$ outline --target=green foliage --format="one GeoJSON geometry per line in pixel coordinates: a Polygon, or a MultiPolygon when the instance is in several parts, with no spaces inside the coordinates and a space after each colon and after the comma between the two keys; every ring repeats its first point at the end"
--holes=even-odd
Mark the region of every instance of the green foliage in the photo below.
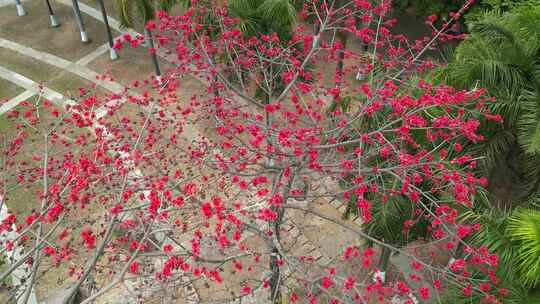
{"type": "MultiPolygon", "coordinates": [[[[402,10],[411,9],[417,15],[423,16],[436,15],[442,17],[448,17],[449,13],[458,11],[468,1],[464,0],[397,0],[392,1],[395,8],[402,10]]],[[[460,20],[468,24],[477,21],[482,18],[485,13],[489,11],[493,11],[504,12],[521,7],[527,7],[540,5],[540,0],[476,0],[473,4],[465,13],[464,18],[460,20]]]]}
{"type": "MultiPolygon", "coordinates": [[[[498,284],[499,287],[507,289],[508,295],[500,298],[498,303],[509,304],[525,304],[540,303],[540,302],[532,300],[534,296],[528,293],[527,289],[523,288],[519,283],[519,278],[516,278],[516,281],[506,281],[498,284]]],[[[484,302],[484,296],[480,293],[472,293],[472,295],[465,295],[462,290],[463,286],[458,284],[451,284],[443,293],[441,296],[441,303],[463,304],[480,303],[484,302]]],[[[483,281],[489,281],[489,278],[479,273],[475,273],[470,277],[483,281]]]]}
{"type": "Polygon", "coordinates": [[[118,18],[122,26],[127,27],[131,27],[144,26],[149,21],[155,18],[156,11],[159,10],[169,11],[177,2],[177,0],[115,0],[115,3],[118,14],[118,18]]]}
{"type": "Polygon", "coordinates": [[[521,7],[534,6],[540,4],[540,0],[483,0],[477,2],[467,13],[465,16],[466,23],[470,23],[482,18],[483,14],[488,11],[493,11],[504,12],[521,7]]]}
{"type": "MultiPolygon", "coordinates": [[[[496,252],[499,258],[496,276],[500,281],[499,287],[508,289],[510,295],[504,298],[504,303],[537,303],[532,300],[538,296],[529,288],[539,286],[540,278],[540,211],[538,207],[538,198],[523,203],[525,207],[520,207],[512,211],[500,210],[491,206],[484,194],[480,193],[475,208],[463,213],[460,220],[467,223],[479,223],[481,226],[479,231],[466,241],[477,247],[485,246],[492,252],[496,252]]],[[[469,303],[475,300],[469,297],[463,296],[459,291],[451,290],[447,296],[454,303],[469,303]]]]}
{"type": "Polygon", "coordinates": [[[485,171],[490,172],[496,161],[505,157],[510,151],[510,147],[520,144],[522,151],[521,159],[537,166],[531,167],[522,162],[523,175],[528,176],[527,182],[532,194],[536,191],[540,176],[531,172],[540,172],[540,161],[536,161],[540,156],[540,65],[538,58],[540,47],[540,25],[535,21],[540,19],[540,6],[519,6],[506,13],[494,12],[487,12],[477,21],[470,24],[471,34],[456,50],[448,65],[441,73],[441,79],[448,84],[461,88],[485,87],[496,98],[495,102],[490,103],[491,114],[500,114],[505,119],[503,124],[487,121],[482,122],[482,132],[488,139],[478,145],[468,147],[467,152],[480,153],[486,156],[485,171]]]}
{"type": "MultiPolygon", "coordinates": [[[[521,163],[517,165],[526,181],[529,190],[526,196],[535,201],[540,187],[540,60],[540,25],[537,21],[540,17],[540,4],[533,5],[534,1],[484,1],[483,4],[488,5],[498,10],[479,14],[469,25],[470,35],[456,50],[447,67],[443,69],[439,75],[444,82],[459,88],[485,87],[496,100],[490,103],[490,112],[504,116],[503,124],[486,121],[482,121],[482,133],[486,136],[487,140],[477,145],[465,147],[466,152],[486,156],[484,171],[490,174],[497,161],[509,157],[516,146],[520,146],[519,157],[521,163]]],[[[534,295],[529,295],[530,288],[538,285],[540,278],[540,212],[530,209],[531,202],[520,202],[516,199],[515,204],[519,203],[524,206],[514,210],[500,210],[487,203],[480,204],[478,208],[465,212],[462,220],[466,222],[477,222],[481,224],[481,230],[467,241],[477,246],[486,246],[489,250],[498,254],[500,260],[497,275],[502,281],[500,286],[508,289],[510,295],[504,299],[505,303],[532,303],[534,295]]],[[[463,296],[458,292],[453,292],[452,303],[468,303],[479,300],[463,296]]]]}
{"type": "Polygon", "coordinates": [[[408,8],[412,8],[417,15],[426,16],[435,14],[436,15],[446,15],[452,11],[456,11],[467,1],[461,0],[456,1],[454,0],[397,0],[393,2],[394,7],[403,10],[408,8]]]}
{"type": "Polygon", "coordinates": [[[372,219],[364,225],[365,232],[372,236],[398,247],[404,246],[409,242],[428,235],[427,230],[428,224],[423,217],[415,216],[415,211],[416,205],[407,198],[400,196],[394,196],[385,202],[380,198],[373,198],[374,203],[371,209],[372,215],[372,219]],[[416,221],[411,230],[407,230],[404,222],[408,220],[416,221]]]}
{"type": "Polygon", "coordinates": [[[532,287],[537,286],[540,282],[540,211],[527,208],[523,208],[515,211],[509,219],[509,235],[515,240],[519,242],[517,256],[516,260],[518,272],[520,273],[523,284],[528,287],[532,287]]]}
{"type": "Polygon", "coordinates": [[[478,210],[469,210],[463,214],[462,220],[466,222],[472,222],[481,224],[481,229],[468,240],[472,244],[479,246],[485,246],[492,252],[496,252],[499,257],[501,272],[504,273],[511,273],[513,268],[512,265],[515,258],[516,248],[516,244],[507,232],[508,219],[510,214],[506,211],[500,210],[497,208],[482,208],[478,210]]]}
{"type": "Polygon", "coordinates": [[[286,40],[290,38],[292,34],[292,30],[297,18],[296,6],[296,2],[291,0],[266,0],[262,1],[252,0],[232,0],[228,2],[228,7],[231,15],[240,19],[240,28],[246,35],[250,36],[260,34],[268,34],[273,32],[277,33],[281,39],[286,40]]]}

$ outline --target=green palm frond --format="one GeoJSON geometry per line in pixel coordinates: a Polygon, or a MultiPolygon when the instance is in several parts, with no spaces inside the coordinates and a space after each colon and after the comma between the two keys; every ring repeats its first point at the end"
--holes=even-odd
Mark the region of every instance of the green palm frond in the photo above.
{"type": "Polygon", "coordinates": [[[258,5],[256,1],[250,0],[233,0],[228,2],[228,8],[231,15],[238,18],[240,22],[239,26],[243,33],[247,35],[254,35],[259,32],[261,23],[260,18],[257,13],[258,5]]]}
{"type": "MultiPolygon", "coordinates": [[[[521,213],[539,220],[540,197],[523,203],[531,208],[516,209],[519,211],[503,211],[492,207],[487,200],[485,196],[481,196],[477,202],[476,207],[463,212],[460,220],[467,223],[473,222],[482,224],[480,230],[466,241],[476,246],[486,246],[489,250],[498,254],[499,260],[496,276],[501,280],[499,287],[508,289],[509,295],[501,299],[505,303],[519,304],[536,303],[530,301],[536,296],[529,292],[529,287],[524,285],[523,275],[519,266],[523,241],[516,237],[515,229],[521,229],[525,226],[531,226],[523,224],[521,213]],[[532,212],[536,212],[537,215],[531,216],[532,212]]],[[[455,286],[458,290],[451,286],[448,293],[444,294],[445,303],[468,303],[481,301],[480,295],[464,296],[459,290],[460,286],[455,286]]],[[[526,235],[528,240],[530,233],[530,229],[524,229],[528,232],[520,235],[526,235]]],[[[538,232],[538,222],[536,228],[532,228],[538,232]]],[[[488,279],[485,277],[478,277],[478,279],[488,279]]]]}
{"type": "Polygon", "coordinates": [[[136,18],[134,15],[132,4],[134,3],[130,0],[116,0],[115,3],[116,9],[121,26],[126,27],[133,27],[135,22],[136,18]]]}
{"type": "Polygon", "coordinates": [[[468,242],[477,246],[486,246],[491,252],[495,252],[498,254],[501,267],[507,267],[511,268],[516,252],[514,243],[506,228],[508,223],[509,212],[495,208],[476,210],[469,210],[463,213],[461,220],[470,223],[472,222],[481,224],[480,230],[475,234],[471,236],[468,242]]]}
{"type": "Polygon", "coordinates": [[[271,32],[276,32],[282,37],[289,36],[292,29],[292,25],[296,22],[296,9],[294,1],[288,0],[267,0],[263,1],[253,0],[232,0],[228,2],[229,10],[232,16],[239,18],[240,22],[238,27],[247,35],[255,35],[258,33],[263,33],[267,34],[271,32]]]}
{"type": "Polygon", "coordinates": [[[525,168],[522,170],[525,181],[525,185],[527,190],[527,194],[534,197],[540,194],[540,179],[538,178],[540,175],[540,157],[534,154],[523,153],[521,156],[522,160],[521,163],[525,164],[526,170],[525,168]]]}
{"type": "Polygon", "coordinates": [[[507,23],[510,29],[519,37],[527,41],[526,45],[530,45],[534,47],[538,48],[538,42],[540,42],[540,23],[537,22],[540,16],[540,5],[536,4],[537,5],[529,5],[517,8],[508,13],[508,21],[507,23]]]}
{"type": "Polygon", "coordinates": [[[488,88],[496,88],[501,86],[513,92],[515,88],[516,93],[524,83],[526,83],[525,78],[521,70],[514,65],[494,58],[493,59],[484,58],[484,60],[468,62],[471,66],[470,67],[471,76],[479,80],[488,88]]]}
{"type": "Polygon", "coordinates": [[[155,15],[155,8],[154,4],[152,0],[134,0],[137,11],[137,13],[141,18],[141,19],[144,23],[145,24],[150,20],[154,19],[155,15]]]}
{"type": "MultiPolygon", "coordinates": [[[[514,281],[506,280],[498,284],[498,288],[506,288],[509,293],[508,295],[499,299],[500,303],[507,304],[523,304],[540,303],[531,301],[532,297],[528,294],[528,290],[519,284],[519,278],[514,281]]],[[[481,293],[474,293],[469,296],[463,294],[462,290],[463,286],[455,283],[451,281],[448,289],[443,292],[440,303],[465,304],[480,303],[485,299],[485,295],[481,293]]],[[[477,274],[472,278],[488,281],[489,279],[486,275],[477,274]]]]}
{"type": "Polygon", "coordinates": [[[260,4],[260,1],[252,0],[232,0],[228,2],[228,7],[234,9],[235,13],[240,14],[247,14],[252,15],[256,11],[260,4]]]}
{"type": "Polygon", "coordinates": [[[493,126],[490,128],[486,128],[481,132],[486,138],[486,140],[476,143],[471,143],[466,146],[465,152],[474,155],[484,157],[482,161],[483,165],[482,168],[484,176],[485,175],[489,174],[496,165],[498,160],[502,159],[510,150],[510,147],[516,143],[516,137],[512,131],[503,129],[498,126],[493,126]]]}
{"type": "Polygon", "coordinates": [[[498,53],[493,49],[493,45],[478,37],[476,37],[461,45],[456,52],[454,60],[453,59],[443,73],[445,82],[460,88],[471,88],[477,86],[484,87],[491,91],[503,88],[513,91],[519,91],[519,88],[526,82],[522,72],[519,67],[512,62],[513,54],[509,51],[500,49],[498,53]]]}
{"type": "Polygon", "coordinates": [[[533,154],[540,154],[540,97],[536,91],[531,91],[525,90],[519,101],[522,111],[518,124],[519,124],[519,131],[518,135],[519,141],[526,153],[533,154]]]}
{"type": "Polygon", "coordinates": [[[174,5],[178,3],[178,0],[159,0],[158,6],[160,10],[166,11],[167,12],[171,10],[174,5]]]}
{"type": "Polygon", "coordinates": [[[292,26],[296,21],[296,9],[293,2],[289,0],[265,0],[258,8],[259,12],[266,22],[274,25],[276,31],[280,28],[287,28],[292,26]]]}
{"type": "Polygon", "coordinates": [[[489,13],[480,21],[476,22],[472,24],[471,29],[472,32],[479,34],[488,39],[494,42],[505,43],[509,43],[514,46],[521,50],[521,46],[517,40],[513,32],[504,26],[502,19],[500,15],[494,15],[489,13]]]}
{"type": "Polygon", "coordinates": [[[403,246],[403,245],[419,236],[425,236],[427,233],[423,230],[426,226],[422,221],[423,218],[418,218],[420,222],[416,223],[408,234],[404,234],[404,224],[406,220],[414,219],[418,217],[414,215],[416,205],[409,200],[400,196],[395,196],[390,198],[385,202],[379,197],[372,200],[374,204],[370,210],[372,214],[372,219],[368,222],[364,224],[365,230],[368,234],[379,239],[383,239],[388,243],[398,246],[403,246]]]}
{"type": "Polygon", "coordinates": [[[540,283],[540,211],[527,208],[523,208],[515,211],[509,220],[508,228],[509,232],[513,239],[519,241],[519,247],[517,259],[518,270],[522,276],[521,278],[524,284],[531,287],[536,286],[540,283]]]}
{"type": "MultiPolygon", "coordinates": [[[[501,87],[497,89],[493,89],[489,92],[497,97],[495,102],[490,103],[489,108],[492,113],[496,113],[502,115],[504,119],[504,128],[509,130],[510,129],[515,129],[523,108],[521,104],[521,99],[525,97],[522,96],[523,90],[519,92],[512,92],[516,89],[501,87]]],[[[500,126],[500,123],[490,124],[500,126]]]]}
{"type": "Polygon", "coordinates": [[[155,18],[156,10],[158,9],[166,11],[170,11],[173,6],[180,2],[177,0],[115,0],[115,3],[120,23],[123,27],[129,27],[133,28],[139,26],[143,26],[149,21],[155,18]]]}
{"type": "Polygon", "coordinates": [[[177,0],[178,4],[179,4],[184,8],[186,8],[191,7],[192,3],[192,1],[190,0],[177,0]]]}
{"type": "Polygon", "coordinates": [[[540,156],[540,86],[540,65],[538,59],[540,52],[540,26],[537,21],[540,17],[540,6],[501,14],[496,12],[486,13],[471,25],[471,34],[456,50],[448,66],[441,70],[438,76],[443,81],[456,87],[470,89],[476,87],[486,88],[496,101],[487,105],[492,114],[500,114],[505,119],[503,124],[487,121],[483,121],[481,133],[488,139],[478,144],[467,146],[467,152],[485,156],[485,173],[489,173],[496,163],[510,152],[509,148],[517,144],[525,151],[536,156],[527,157],[527,161],[535,165],[531,168],[526,165],[522,166],[523,174],[528,176],[527,182],[529,189],[538,189],[540,184],[539,174],[540,160],[534,159],[540,156]]]}

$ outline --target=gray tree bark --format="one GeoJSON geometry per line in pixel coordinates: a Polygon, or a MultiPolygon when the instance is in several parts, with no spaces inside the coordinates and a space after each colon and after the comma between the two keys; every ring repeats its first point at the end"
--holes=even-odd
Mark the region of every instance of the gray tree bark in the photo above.
{"type": "MultiPolygon", "coordinates": [[[[161,72],[159,64],[157,57],[157,54],[153,53],[151,53],[151,58],[154,68],[154,72],[157,79],[160,80],[161,76],[161,72]]],[[[154,48],[154,44],[151,31],[149,29],[145,28],[144,32],[148,45],[149,48],[154,48]]]]}

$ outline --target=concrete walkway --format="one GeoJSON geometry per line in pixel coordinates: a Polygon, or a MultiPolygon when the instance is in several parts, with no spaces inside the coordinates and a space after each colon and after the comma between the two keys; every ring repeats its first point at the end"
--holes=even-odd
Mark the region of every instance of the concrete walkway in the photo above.
{"type": "MultiPolygon", "coordinates": [[[[133,36],[144,36],[133,29],[124,27],[121,25],[119,21],[109,15],[108,17],[108,21],[111,28],[121,33],[127,33],[133,36]]],[[[100,11],[88,5],[83,3],[79,3],[80,10],[84,13],[97,20],[103,22],[102,16],[100,11]]],[[[171,63],[175,63],[175,59],[174,55],[168,54],[165,50],[161,48],[157,48],[156,54],[163,59],[171,63]]],[[[199,81],[204,85],[208,85],[208,82],[202,76],[198,76],[188,75],[199,81]]],[[[60,3],[68,6],[72,6],[72,2],[69,0],[56,0],[60,3]]]]}
{"type": "Polygon", "coordinates": [[[0,115],[1,115],[6,112],[17,106],[17,105],[23,101],[27,100],[32,97],[36,95],[36,92],[33,90],[27,90],[14,97],[7,102],[2,104],[0,107],[0,115]]]}
{"type": "Polygon", "coordinates": [[[17,85],[27,90],[15,97],[0,106],[0,115],[1,115],[14,108],[21,102],[37,94],[41,94],[45,98],[57,104],[65,104],[63,103],[76,104],[72,99],[67,99],[60,93],[45,87],[40,89],[40,85],[32,80],[22,75],[10,70],[0,66],[0,77],[17,85]]]}
{"type": "Polygon", "coordinates": [[[127,89],[123,86],[115,82],[106,80],[100,80],[100,75],[86,67],[51,54],[39,51],[36,50],[6,39],[0,38],[0,47],[8,49],[51,65],[67,71],[96,84],[114,93],[120,94],[127,89]]]}
{"type": "Polygon", "coordinates": [[[76,64],[83,66],[85,66],[102,55],[109,51],[109,44],[105,43],[92,52],[88,54],[82,58],[77,61],[76,64]]]}

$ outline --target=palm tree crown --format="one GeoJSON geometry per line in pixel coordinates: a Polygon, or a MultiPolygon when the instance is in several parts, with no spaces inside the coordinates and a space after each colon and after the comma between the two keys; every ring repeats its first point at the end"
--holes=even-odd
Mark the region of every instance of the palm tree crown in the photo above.
{"type": "Polygon", "coordinates": [[[118,17],[121,24],[126,27],[134,28],[145,24],[149,21],[154,19],[157,10],[169,11],[177,2],[177,0],[116,0],[116,5],[118,12],[118,17]]]}
{"type": "Polygon", "coordinates": [[[517,143],[520,147],[520,158],[529,164],[526,170],[522,170],[522,174],[528,177],[527,181],[532,194],[539,189],[540,173],[540,62],[538,56],[540,52],[540,24],[534,22],[540,19],[540,6],[528,6],[519,8],[503,14],[496,12],[488,12],[470,26],[471,34],[456,50],[453,58],[443,72],[443,78],[448,84],[461,88],[485,87],[497,100],[491,103],[491,114],[501,114],[505,123],[487,121],[483,123],[483,133],[488,140],[470,149],[487,157],[485,169],[489,173],[498,161],[507,157],[517,143]]]}

